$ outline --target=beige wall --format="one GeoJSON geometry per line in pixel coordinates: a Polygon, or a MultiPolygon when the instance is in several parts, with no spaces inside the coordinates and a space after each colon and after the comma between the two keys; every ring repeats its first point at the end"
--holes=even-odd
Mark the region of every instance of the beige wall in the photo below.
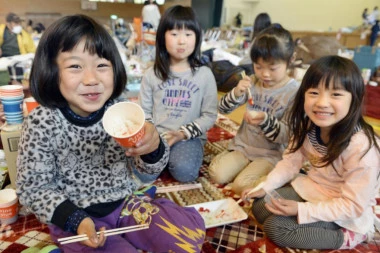
{"type": "Polygon", "coordinates": [[[239,11],[243,16],[243,24],[252,25],[257,14],[261,12],[267,12],[271,17],[272,21],[280,23],[289,30],[297,30],[328,31],[331,26],[332,31],[337,31],[340,27],[355,26],[359,26],[362,22],[361,17],[362,11],[367,8],[371,11],[376,4],[380,7],[380,0],[259,0],[255,1],[249,0],[224,0],[225,7],[222,22],[226,24],[233,24],[234,18],[239,11]]]}
{"type": "MultiPolygon", "coordinates": [[[[127,21],[131,21],[135,17],[140,17],[143,4],[139,5],[130,3],[97,3],[97,10],[91,11],[81,9],[81,0],[0,0],[0,23],[4,23],[6,14],[11,11],[16,13],[26,20],[31,19],[35,23],[40,22],[45,25],[49,25],[55,20],[62,16],[79,13],[89,15],[103,23],[107,23],[111,14],[115,14],[119,17],[123,18],[127,21]]],[[[177,0],[174,2],[170,2],[160,7],[161,12],[173,4],[179,4],[189,6],[191,5],[191,0],[177,0]]]]}
{"type": "MultiPolygon", "coordinates": [[[[273,22],[281,23],[285,28],[295,31],[309,30],[314,31],[329,31],[331,26],[332,31],[337,31],[340,27],[355,26],[361,25],[361,12],[367,7],[371,11],[375,5],[380,5],[380,0],[224,0],[224,5],[222,19],[222,25],[228,24],[229,25],[233,24],[234,18],[240,11],[243,16],[243,24],[252,25],[257,14],[261,12],[268,12],[271,17],[273,22]]],[[[97,3],[97,11],[89,11],[81,10],[81,0],[0,0],[0,23],[4,22],[6,14],[11,11],[15,12],[26,19],[32,18],[34,22],[41,22],[47,25],[59,17],[70,14],[81,13],[86,14],[95,18],[104,23],[108,22],[110,14],[115,14],[129,21],[134,17],[140,16],[142,5],[138,5],[127,3],[97,3]]],[[[191,6],[191,0],[167,0],[166,4],[160,7],[161,11],[175,4],[179,4],[191,6]]]]}

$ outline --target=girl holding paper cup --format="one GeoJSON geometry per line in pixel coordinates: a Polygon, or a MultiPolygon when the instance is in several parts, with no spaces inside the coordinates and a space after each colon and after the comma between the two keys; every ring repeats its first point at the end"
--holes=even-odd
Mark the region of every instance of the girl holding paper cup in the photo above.
{"type": "Polygon", "coordinates": [[[169,155],[169,146],[159,135],[153,124],[145,122],[145,134],[135,147],[124,148],[103,129],[102,118],[106,110],[118,101],[127,81],[125,69],[113,39],[103,27],[88,16],[81,15],[65,16],[52,24],[43,34],[37,49],[32,68],[30,82],[31,93],[40,105],[31,112],[24,121],[19,146],[17,165],[17,193],[21,203],[34,213],[40,221],[49,225],[50,233],[53,240],[78,234],[87,235],[87,240],[61,245],[63,252],[138,252],[142,250],[150,252],[187,252],[176,242],[181,241],[198,253],[204,239],[205,226],[202,218],[194,208],[184,209],[168,199],[155,199],[134,194],[141,182],[134,177],[133,170],[143,174],[158,175],[166,166],[169,155]],[[103,230],[148,224],[150,228],[116,236],[104,236],[103,230]],[[180,233],[183,227],[187,227],[186,233],[180,233]]]}

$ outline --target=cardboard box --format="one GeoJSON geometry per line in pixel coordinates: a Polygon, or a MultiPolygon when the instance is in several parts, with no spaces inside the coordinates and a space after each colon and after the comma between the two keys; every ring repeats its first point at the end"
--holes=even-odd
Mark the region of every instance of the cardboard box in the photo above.
{"type": "Polygon", "coordinates": [[[21,124],[19,125],[6,125],[2,127],[1,134],[1,138],[3,146],[3,149],[5,153],[5,158],[7,163],[9,176],[10,177],[11,187],[15,189],[16,187],[15,183],[16,179],[17,172],[16,163],[18,151],[18,145],[20,137],[21,131],[21,124]]]}

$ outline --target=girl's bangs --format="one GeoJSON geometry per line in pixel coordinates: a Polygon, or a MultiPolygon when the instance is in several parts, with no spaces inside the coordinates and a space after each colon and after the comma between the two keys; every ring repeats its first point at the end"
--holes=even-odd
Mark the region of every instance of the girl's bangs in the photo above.
{"type": "Polygon", "coordinates": [[[106,54],[107,47],[106,49],[105,46],[99,39],[95,38],[97,36],[93,35],[95,36],[87,36],[85,40],[86,40],[84,49],[85,48],[90,54],[96,54],[100,57],[109,59],[106,56],[107,52],[106,54]]]}
{"type": "Polygon", "coordinates": [[[348,90],[347,88],[348,82],[347,78],[346,78],[336,71],[334,71],[327,69],[322,69],[320,70],[315,72],[311,75],[308,76],[305,80],[305,82],[308,87],[306,88],[317,88],[321,82],[322,83],[323,83],[325,88],[328,89],[339,89],[348,90]]]}
{"type": "Polygon", "coordinates": [[[253,62],[257,62],[261,57],[264,61],[269,62],[273,61],[274,62],[279,60],[288,61],[288,54],[285,48],[272,36],[268,36],[260,38],[259,38],[252,48],[251,55],[253,62]]]}
{"type": "Polygon", "coordinates": [[[86,34],[82,34],[82,36],[78,35],[75,35],[69,39],[63,41],[62,51],[64,52],[67,51],[71,51],[81,40],[85,40],[84,50],[89,52],[91,55],[95,55],[95,54],[102,58],[109,59],[107,60],[111,59],[112,53],[110,49],[106,44],[101,38],[99,34],[97,35],[93,33],[88,33],[86,34]]]}
{"type": "Polygon", "coordinates": [[[190,18],[180,17],[173,17],[172,19],[168,20],[167,30],[179,29],[177,30],[186,29],[191,30],[195,32],[197,31],[196,26],[196,25],[190,18]]]}
{"type": "Polygon", "coordinates": [[[317,64],[313,64],[307,72],[304,78],[305,80],[305,86],[311,87],[313,88],[317,87],[319,83],[323,82],[326,88],[335,89],[343,89],[352,93],[362,92],[363,87],[360,87],[364,84],[359,70],[357,66],[350,60],[339,57],[323,57],[317,64]]]}

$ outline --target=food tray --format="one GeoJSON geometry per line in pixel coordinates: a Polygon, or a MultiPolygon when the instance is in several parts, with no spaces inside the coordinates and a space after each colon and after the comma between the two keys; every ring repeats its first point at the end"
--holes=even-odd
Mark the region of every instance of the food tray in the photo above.
{"type": "Polygon", "coordinates": [[[187,206],[190,207],[194,207],[200,214],[204,220],[206,228],[218,227],[219,226],[237,222],[247,219],[248,215],[242,208],[234,199],[230,198],[219,200],[192,205],[187,206]],[[222,211],[224,210],[223,216],[219,217],[222,211]]]}

